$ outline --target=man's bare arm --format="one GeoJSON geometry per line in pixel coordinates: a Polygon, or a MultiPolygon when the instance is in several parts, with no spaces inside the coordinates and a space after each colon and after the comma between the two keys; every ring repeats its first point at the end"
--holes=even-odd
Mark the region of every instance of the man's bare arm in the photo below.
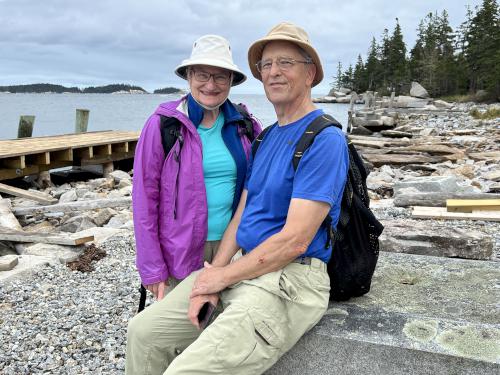
{"type": "Polygon", "coordinates": [[[227,266],[207,268],[202,271],[195,282],[191,296],[217,292],[232,284],[236,283],[242,280],[251,279],[282,268],[306,252],[320,226],[330,209],[330,205],[323,202],[293,198],[288,211],[287,220],[282,230],[269,238],[248,254],[227,266]]]}

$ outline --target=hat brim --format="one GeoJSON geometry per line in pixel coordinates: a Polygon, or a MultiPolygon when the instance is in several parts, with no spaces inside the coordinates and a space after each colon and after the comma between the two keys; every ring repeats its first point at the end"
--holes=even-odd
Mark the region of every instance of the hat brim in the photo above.
{"type": "Polygon", "coordinates": [[[233,77],[232,86],[236,86],[244,82],[247,78],[245,74],[244,74],[233,66],[220,62],[214,63],[214,61],[210,59],[198,59],[196,60],[190,60],[176,67],[175,72],[176,75],[186,80],[187,80],[187,69],[189,66],[202,65],[220,68],[228,70],[233,73],[233,77]]]}
{"type": "Polygon", "coordinates": [[[316,67],[316,73],[312,85],[313,88],[323,80],[324,75],[321,61],[317,52],[310,44],[299,41],[294,38],[288,37],[284,35],[272,35],[260,39],[253,43],[248,50],[248,58],[249,66],[253,76],[262,82],[261,74],[257,69],[256,64],[261,60],[263,51],[267,43],[274,41],[286,41],[297,45],[303,49],[312,59],[316,67]]]}

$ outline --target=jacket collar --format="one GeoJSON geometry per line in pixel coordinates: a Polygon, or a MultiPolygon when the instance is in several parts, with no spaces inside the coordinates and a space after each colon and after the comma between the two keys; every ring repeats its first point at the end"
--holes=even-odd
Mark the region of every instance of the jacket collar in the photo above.
{"type": "MultiPolygon", "coordinates": [[[[188,117],[197,128],[201,122],[203,118],[203,109],[194,99],[191,94],[187,94],[187,99],[188,117]]],[[[227,100],[221,105],[220,110],[222,110],[225,119],[225,123],[229,123],[234,121],[241,120],[243,117],[237,110],[233,104],[231,103],[229,99],[225,99],[227,100]]]]}

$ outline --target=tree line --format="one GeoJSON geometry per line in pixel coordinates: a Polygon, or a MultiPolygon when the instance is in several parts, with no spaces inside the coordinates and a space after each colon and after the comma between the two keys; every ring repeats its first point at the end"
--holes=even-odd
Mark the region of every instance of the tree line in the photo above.
{"type": "MultiPolygon", "coordinates": [[[[132,90],[146,92],[142,87],[124,84],[113,84],[102,86],[93,87],[93,86],[81,89],[77,87],[67,87],[60,85],[44,83],[39,84],[16,85],[8,86],[0,86],[0,92],[21,93],[45,93],[49,92],[56,93],[103,93],[107,94],[122,91],[128,91],[132,90]]],[[[182,92],[182,90],[171,87],[168,87],[156,90],[153,93],[165,93],[169,94],[182,92]]]]}
{"type": "Polygon", "coordinates": [[[455,30],[450,26],[446,9],[439,13],[430,13],[419,23],[417,39],[414,45],[408,52],[398,19],[390,36],[388,29],[384,29],[381,40],[372,39],[365,62],[359,53],[354,69],[351,63],[345,71],[339,62],[333,86],[337,88],[347,87],[357,92],[372,90],[386,95],[393,91],[397,94],[408,93],[411,81],[417,81],[425,87],[431,96],[437,97],[441,96],[473,94],[483,89],[484,99],[500,99],[500,10],[496,0],[483,0],[482,4],[473,10],[467,6],[466,20],[455,30]]]}

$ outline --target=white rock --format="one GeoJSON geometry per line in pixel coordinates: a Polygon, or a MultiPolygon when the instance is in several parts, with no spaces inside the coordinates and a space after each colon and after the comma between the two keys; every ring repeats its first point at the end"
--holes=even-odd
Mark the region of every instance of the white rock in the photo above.
{"type": "Polygon", "coordinates": [[[76,191],[73,189],[62,194],[59,199],[59,203],[63,203],[75,201],[79,198],[78,197],[76,191]]]}
{"type": "Polygon", "coordinates": [[[13,269],[18,263],[19,262],[18,257],[19,259],[18,255],[17,255],[11,254],[13,255],[5,255],[0,257],[0,271],[9,271],[13,269]]]}

